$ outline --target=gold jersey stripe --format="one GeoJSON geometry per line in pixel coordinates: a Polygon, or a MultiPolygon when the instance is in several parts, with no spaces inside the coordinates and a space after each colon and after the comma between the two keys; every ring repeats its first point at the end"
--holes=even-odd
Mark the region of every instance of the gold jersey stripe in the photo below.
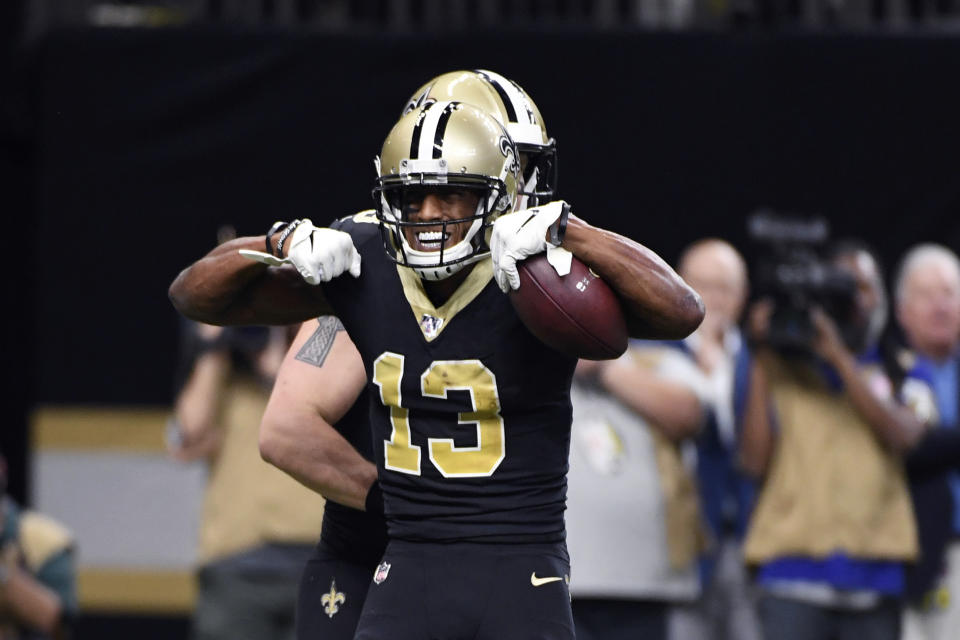
{"type": "Polygon", "coordinates": [[[31,433],[33,448],[40,451],[63,450],[101,451],[105,450],[144,453],[162,453],[166,451],[164,435],[167,421],[171,414],[171,409],[166,407],[104,407],[44,406],[35,409],[31,417],[31,433]]]}
{"type": "Polygon", "coordinates": [[[418,275],[410,268],[398,265],[397,269],[402,285],[404,294],[413,314],[427,341],[431,341],[439,335],[459,312],[478,296],[492,278],[492,260],[488,257],[476,263],[464,281],[447,301],[439,308],[435,307],[425,292],[422,281],[418,275]],[[426,314],[442,321],[435,333],[429,336],[421,321],[426,314]]]}
{"type": "Polygon", "coordinates": [[[193,610],[197,592],[193,571],[183,570],[81,568],[77,574],[79,607],[85,611],[98,611],[171,614],[188,613],[193,610]]]}

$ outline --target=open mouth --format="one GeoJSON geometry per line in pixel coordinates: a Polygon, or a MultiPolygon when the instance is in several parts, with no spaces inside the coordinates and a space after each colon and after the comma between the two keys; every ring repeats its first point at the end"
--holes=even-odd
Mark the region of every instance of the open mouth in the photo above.
{"type": "Polygon", "coordinates": [[[425,250],[439,250],[449,240],[451,235],[449,232],[433,231],[421,231],[416,233],[416,239],[420,249],[425,250]]]}

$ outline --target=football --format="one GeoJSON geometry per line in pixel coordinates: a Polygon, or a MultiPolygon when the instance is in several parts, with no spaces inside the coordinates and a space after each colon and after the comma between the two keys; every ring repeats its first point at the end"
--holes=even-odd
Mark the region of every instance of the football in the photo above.
{"type": "Polygon", "coordinates": [[[627,348],[628,338],[625,319],[618,299],[613,290],[581,261],[573,256],[570,274],[560,277],[542,252],[517,264],[521,283],[518,290],[511,290],[509,294],[513,307],[528,330],[547,345],[558,351],[574,357],[595,360],[613,359],[623,354],[627,348]]]}

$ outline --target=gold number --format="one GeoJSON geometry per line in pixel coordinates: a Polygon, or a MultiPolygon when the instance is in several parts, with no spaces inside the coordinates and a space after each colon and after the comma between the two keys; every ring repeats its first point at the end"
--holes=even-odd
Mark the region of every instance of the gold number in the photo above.
{"type": "Polygon", "coordinates": [[[403,375],[404,359],[402,355],[386,352],[375,361],[373,382],[379,387],[382,404],[390,408],[390,419],[392,427],[391,440],[384,441],[385,451],[385,467],[391,470],[420,476],[421,447],[411,445],[410,429],[407,409],[401,406],[400,381],[403,375]]]}
{"type": "Polygon", "coordinates": [[[434,362],[421,378],[421,385],[424,396],[446,399],[448,390],[464,390],[470,392],[472,411],[458,414],[458,424],[475,424],[476,446],[456,447],[452,438],[428,438],[430,459],[444,477],[481,477],[490,476],[502,461],[505,455],[504,428],[494,374],[478,360],[434,362]]]}
{"type": "MultiPolygon", "coordinates": [[[[444,477],[484,477],[492,475],[505,457],[504,427],[494,374],[478,360],[433,362],[421,377],[421,389],[424,396],[446,399],[450,390],[462,390],[470,393],[472,411],[458,413],[458,424],[475,426],[476,446],[456,447],[452,438],[428,438],[428,446],[431,461],[444,477]]],[[[401,406],[400,384],[404,370],[404,356],[386,352],[374,362],[374,382],[380,389],[381,403],[390,408],[391,439],[385,442],[385,468],[409,474],[420,475],[421,447],[412,445],[408,410],[401,406]]]]}

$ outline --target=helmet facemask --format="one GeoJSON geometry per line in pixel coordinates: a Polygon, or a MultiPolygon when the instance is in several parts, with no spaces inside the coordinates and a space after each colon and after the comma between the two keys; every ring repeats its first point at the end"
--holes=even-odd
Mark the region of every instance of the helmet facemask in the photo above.
{"type": "Polygon", "coordinates": [[[521,161],[522,186],[518,192],[518,202],[517,209],[526,209],[550,202],[557,199],[558,170],[556,141],[552,138],[547,145],[538,145],[518,142],[517,146],[521,161]]]}
{"type": "Polygon", "coordinates": [[[412,268],[425,280],[442,280],[489,255],[488,239],[493,222],[502,213],[514,210],[519,179],[519,164],[516,146],[498,122],[475,107],[455,102],[440,102],[423,105],[418,111],[404,115],[387,138],[378,167],[378,179],[373,193],[384,246],[387,253],[398,264],[412,268]],[[459,209],[449,217],[447,211],[433,219],[421,218],[417,209],[430,194],[444,202],[444,208],[459,201],[459,209]],[[464,213],[462,196],[475,193],[477,205],[469,204],[470,212],[464,213]]]}
{"type": "MultiPolygon", "coordinates": [[[[488,231],[496,217],[505,209],[501,206],[507,191],[503,184],[490,181],[486,184],[469,181],[457,181],[453,184],[441,183],[421,174],[422,182],[405,183],[384,181],[374,189],[374,197],[381,203],[377,213],[385,248],[397,263],[413,268],[425,280],[441,280],[489,255],[488,231]],[[410,219],[409,202],[422,202],[426,194],[434,194],[443,199],[448,191],[467,191],[477,195],[477,203],[472,214],[464,218],[417,221],[410,219]],[[426,234],[426,242],[438,242],[438,248],[416,249],[409,236],[422,237],[426,234]],[[459,234],[464,227],[460,240],[451,246],[447,246],[448,238],[459,234]]],[[[425,244],[421,240],[415,244],[425,244]]]]}

